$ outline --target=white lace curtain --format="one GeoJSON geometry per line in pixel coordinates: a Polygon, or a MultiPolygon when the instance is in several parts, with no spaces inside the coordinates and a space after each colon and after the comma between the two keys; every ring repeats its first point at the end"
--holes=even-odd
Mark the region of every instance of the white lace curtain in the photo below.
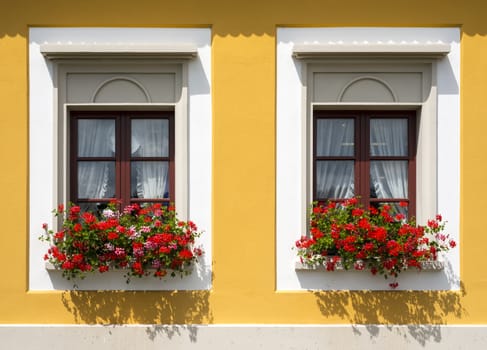
{"type": "MultiPolygon", "coordinates": [[[[325,160],[316,162],[316,194],[317,198],[351,198],[354,194],[354,162],[351,160],[325,160]]],[[[354,119],[319,119],[316,124],[316,156],[354,156],[354,119]]]]}
{"type": "MultiPolygon", "coordinates": [[[[78,157],[113,157],[115,152],[115,120],[90,119],[80,119],[78,122],[78,157]]],[[[82,161],[78,163],[78,198],[109,198],[115,196],[115,164],[111,161],[82,161]]]]}
{"type": "MultiPolygon", "coordinates": [[[[132,157],[167,157],[169,152],[169,138],[168,121],[160,119],[132,119],[131,151],[132,157]]],[[[115,152],[115,120],[83,119],[78,121],[78,156],[83,157],[113,157],[115,152]]],[[[80,161],[78,165],[78,198],[110,198],[115,196],[115,161],[80,161]]],[[[131,165],[131,195],[138,198],[163,198],[168,196],[168,161],[133,161],[131,165]]]]}
{"type": "MultiPolygon", "coordinates": [[[[316,162],[316,194],[318,198],[351,198],[354,194],[354,162],[350,160],[322,160],[316,162]]],[[[354,156],[354,119],[319,119],[316,124],[316,152],[317,156],[337,157],[354,156]]],[[[408,178],[408,162],[401,160],[371,160],[370,165],[370,179],[371,185],[370,196],[374,198],[407,198],[408,178]]],[[[407,119],[390,119],[378,118],[370,120],[370,148],[371,156],[408,156],[407,119]]]]}
{"type": "MultiPolygon", "coordinates": [[[[159,119],[134,119],[132,122],[132,128],[131,151],[133,157],[167,157],[169,153],[169,136],[168,121],[159,119]]],[[[168,162],[158,161],[138,161],[132,163],[132,196],[135,192],[137,198],[164,198],[169,196],[168,166],[168,162]]]]}
{"type": "MultiPolygon", "coordinates": [[[[376,160],[370,162],[371,190],[371,196],[378,198],[408,198],[408,161],[404,160],[392,160],[382,161],[376,160]]],[[[370,124],[371,156],[408,156],[407,119],[371,119],[370,124]]]]}

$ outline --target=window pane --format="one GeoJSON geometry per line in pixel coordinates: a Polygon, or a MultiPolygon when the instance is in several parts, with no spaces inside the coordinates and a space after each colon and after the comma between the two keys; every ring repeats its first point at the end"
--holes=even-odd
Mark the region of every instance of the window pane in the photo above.
{"type": "Polygon", "coordinates": [[[354,161],[316,161],[316,199],[326,199],[333,198],[337,199],[342,198],[351,198],[354,194],[354,161]]]}
{"type": "Polygon", "coordinates": [[[107,161],[83,161],[78,163],[78,198],[82,199],[111,198],[115,197],[115,162],[107,161]]]}
{"type": "Polygon", "coordinates": [[[132,156],[141,157],[167,157],[169,153],[169,122],[165,119],[133,119],[131,123],[131,152],[132,156]]]}
{"type": "Polygon", "coordinates": [[[138,198],[152,199],[159,198],[170,198],[169,189],[169,181],[168,162],[160,161],[146,161],[144,162],[136,161],[131,163],[131,198],[138,198]]]}
{"type": "Polygon", "coordinates": [[[376,118],[370,120],[370,154],[373,156],[408,156],[408,120],[403,118],[401,119],[390,119],[376,118]]]}
{"type": "Polygon", "coordinates": [[[105,119],[78,119],[78,157],[112,157],[115,153],[115,120],[105,119]]]}
{"type": "Polygon", "coordinates": [[[318,119],[316,125],[316,156],[354,156],[354,119],[318,119]]]}
{"type": "Polygon", "coordinates": [[[370,198],[407,198],[408,194],[408,161],[370,161],[370,198]]]}

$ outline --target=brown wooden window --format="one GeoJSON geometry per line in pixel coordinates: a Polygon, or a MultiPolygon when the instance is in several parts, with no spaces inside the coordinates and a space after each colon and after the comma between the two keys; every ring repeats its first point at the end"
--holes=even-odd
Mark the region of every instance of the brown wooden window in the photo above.
{"type": "Polygon", "coordinates": [[[339,201],[355,196],[360,197],[362,203],[366,208],[386,203],[395,207],[397,211],[411,216],[415,216],[416,170],[415,166],[416,146],[416,113],[412,111],[314,111],[313,172],[313,199],[320,202],[339,201]],[[400,202],[406,202],[408,207],[399,207],[400,202]]]}
{"type": "Polygon", "coordinates": [[[170,111],[144,112],[106,112],[78,111],[70,113],[70,200],[86,210],[100,211],[112,200],[120,201],[122,206],[134,203],[156,202],[167,204],[174,201],[174,113],[170,111]]]}

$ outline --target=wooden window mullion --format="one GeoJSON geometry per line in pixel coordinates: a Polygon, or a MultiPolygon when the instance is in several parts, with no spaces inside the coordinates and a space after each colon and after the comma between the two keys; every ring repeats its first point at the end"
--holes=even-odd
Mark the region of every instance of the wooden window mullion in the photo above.
{"type": "Polygon", "coordinates": [[[408,206],[408,212],[412,215],[416,215],[416,119],[412,112],[408,119],[408,155],[409,159],[408,164],[408,199],[409,197],[408,206]]]}
{"type": "Polygon", "coordinates": [[[369,116],[363,113],[359,115],[360,121],[359,127],[360,133],[359,149],[360,147],[359,169],[360,183],[360,187],[357,194],[361,197],[361,201],[365,208],[368,208],[370,204],[370,129],[369,116]]]}
{"type": "Polygon", "coordinates": [[[70,136],[71,134],[70,143],[70,165],[69,169],[70,173],[70,200],[73,201],[78,198],[78,163],[77,159],[78,153],[78,118],[73,116],[70,120],[70,136]]]}
{"type": "Polygon", "coordinates": [[[169,190],[170,191],[169,196],[170,201],[174,203],[175,197],[175,121],[174,115],[168,116],[169,126],[169,154],[168,152],[169,159],[169,179],[170,183],[169,190]]]}
{"type": "Polygon", "coordinates": [[[130,179],[129,166],[130,168],[129,154],[131,145],[130,138],[128,138],[130,134],[130,123],[131,122],[127,123],[127,116],[123,113],[119,113],[118,118],[119,131],[118,134],[119,135],[118,150],[117,154],[118,154],[117,164],[119,168],[118,174],[117,178],[119,182],[119,189],[120,191],[116,197],[120,198],[122,208],[130,204],[130,199],[127,195],[127,180],[130,186],[130,179]],[[129,169],[127,172],[127,168],[129,169]]]}
{"type": "Polygon", "coordinates": [[[313,201],[319,200],[319,198],[317,198],[317,192],[316,188],[317,184],[317,163],[318,158],[317,153],[317,134],[318,116],[314,116],[313,119],[313,161],[312,159],[313,165],[313,191],[312,195],[313,201]]]}

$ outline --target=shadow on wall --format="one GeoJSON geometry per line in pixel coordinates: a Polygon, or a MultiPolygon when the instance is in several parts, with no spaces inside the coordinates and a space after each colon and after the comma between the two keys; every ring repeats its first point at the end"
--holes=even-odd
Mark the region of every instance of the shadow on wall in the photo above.
{"type": "Polygon", "coordinates": [[[397,324],[407,325],[407,332],[404,336],[413,338],[420,344],[424,346],[429,342],[439,342],[441,338],[441,330],[440,325],[444,325],[447,318],[452,316],[459,319],[466,316],[466,311],[462,305],[462,300],[466,294],[463,284],[458,292],[446,291],[426,291],[422,292],[394,291],[358,291],[314,292],[319,308],[324,317],[338,316],[355,325],[367,325],[364,327],[354,327],[354,332],[360,335],[363,328],[367,330],[371,338],[379,337],[384,328],[377,325],[386,324],[385,329],[394,330],[386,326],[390,324],[399,325],[397,324]]]}
{"type": "Polygon", "coordinates": [[[95,324],[148,324],[146,332],[149,338],[153,340],[157,335],[162,334],[170,338],[176,335],[180,335],[183,330],[187,331],[190,341],[196,341],[196,327],[177,325],[206,324],[211,323],[213,319],[209,304],[209,291],[136,292],[120,291],[101,291],[97,292],[79,291],[69,291],[62,294],[62,301],[67,310],[73,315],[76,323],[95,324]]]}

